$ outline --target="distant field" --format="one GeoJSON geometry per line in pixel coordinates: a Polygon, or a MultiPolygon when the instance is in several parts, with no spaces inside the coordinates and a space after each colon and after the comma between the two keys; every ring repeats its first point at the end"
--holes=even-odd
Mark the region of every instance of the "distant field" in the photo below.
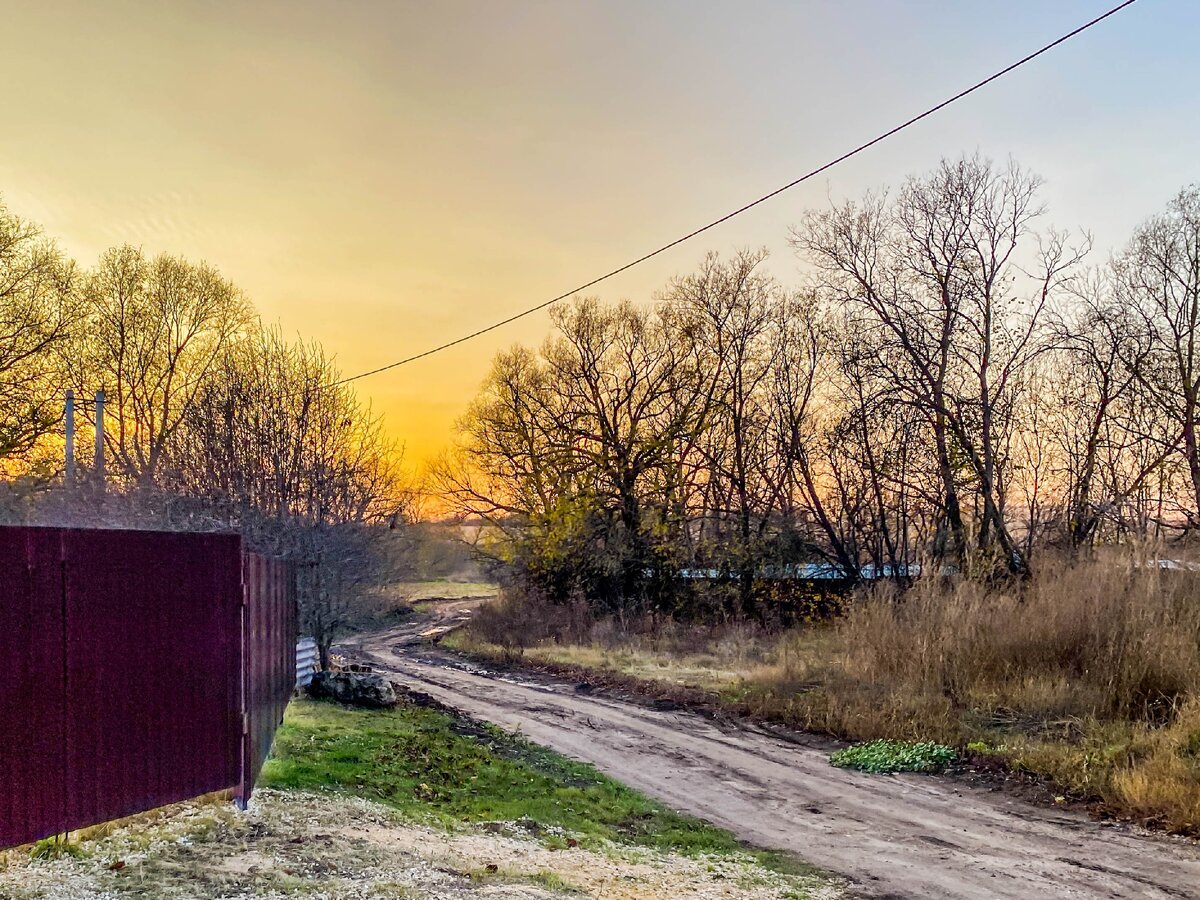
{"type": "Polygon", "coordinates": [[[497,596],[499,588],[497,584],[490,582],[465,582],[442,580],[402,582],[394,586],[397,595],[411,603],[434,600],[455,600],[471,598],[491,598],[497,596]]]}

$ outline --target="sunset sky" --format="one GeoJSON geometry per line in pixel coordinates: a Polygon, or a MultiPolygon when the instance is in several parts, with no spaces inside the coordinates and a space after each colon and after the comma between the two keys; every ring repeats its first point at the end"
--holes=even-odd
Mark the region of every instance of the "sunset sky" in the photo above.
{"type": "MultiPolygon", "coordinates": [[[[210,261],[246,290],[266,319],[325,343],[349,375],[412,354],[559,293],[775,187],[999,68],[1112,5],[1101,0],[931,0],[522,2],[6,3],[0,33],[0,78],[5,86],[0,129],[0,193],[15,212],[39,222],[86,266],[111,244],[128,242],[210,261]]],[[[1052,223],[1094,232],[1098,260],[1181,186],[1200,179],[1200,2],[1140,0],[1134,6],[985,91],[758,210],[601,287],[601,297],[647,299],[670,275],[690,269],[707,250],[767,245],[773,272],[788,281],[799,276],[784,235],[803,209],[891,182],[965,151],[1013,157],[1045,178],[1052,223]]],[[[542,340],[548,321],[544,313],[433,358],[359,382],[415,465],[440,450],[499,347],[542,340]]]]}

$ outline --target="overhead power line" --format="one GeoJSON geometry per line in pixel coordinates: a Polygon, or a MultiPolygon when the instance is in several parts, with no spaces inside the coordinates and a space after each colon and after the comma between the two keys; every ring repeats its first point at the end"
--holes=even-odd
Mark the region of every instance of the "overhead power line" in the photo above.
{"type": "Polygon", "coordinates": [[[744,213],[859,154],[1001,78],[1112,16],[1133,4],[1137,0],[1125,0],[1116,6],[978,82],[822,165],[736,209],[616,268],[545,301],[462,336],[402,359],[335,381],[332,386],[348,383],[412,363],[476,338],[540,311],[631,269],[744,213]]]}

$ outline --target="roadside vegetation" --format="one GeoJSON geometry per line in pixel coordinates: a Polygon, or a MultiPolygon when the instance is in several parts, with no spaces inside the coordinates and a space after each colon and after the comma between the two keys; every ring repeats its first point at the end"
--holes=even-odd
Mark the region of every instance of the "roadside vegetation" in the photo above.
{"type": "Polygon", "coordinates": [[[1196,573],[1149,567],[1144,559],[1129,558],[1049,566],[1026,581],[989,585],[970,579],[920,580],[902,595],[887,587],[862,591],[836,621],[774,631],[744,623],[711,626],[647,620],[624,629],[612,618],[597,618],[582,628],[561,612],[545,612],[540,619],[561,629],[529,638],[529,600],[496,604],[448,642],[495,661],[547,667],[576,678],[718,706],[738,714],[858,741],[892,740],[942,743],[983,767],[1009,768],[1051,778],[1067,795],[1099,801],[1104,811],[1179,832],[1200,835],[1200,606],[1196,573]],[[504,618],[512,609],[527,639],[514,644],[504,618]]]}

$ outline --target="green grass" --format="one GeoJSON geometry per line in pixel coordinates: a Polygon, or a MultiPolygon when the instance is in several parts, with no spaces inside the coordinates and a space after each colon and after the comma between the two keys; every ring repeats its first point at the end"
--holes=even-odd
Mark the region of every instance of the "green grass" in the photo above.
{"type": "Polygon", "coordinates": [[[886,740],[878,740],[857,744],[831,754],[830,761],[834,766],[857,769],[872,773],[912,772],[931,773],[940,771],[955,758],[955,751],[947,746],[931,742],[917,742],[886,740]]]}
{"type": "Polygon", "coordinates": [[[51,860],[65,857],[80,858],[85,855],[84,849],[77,843],[70,840],[64,835],[57,835],[37,841],[32,847],[30,853],[31,858],[42,860],[51,860]]]}
{"type": "Polygon", "coordinates": [[[267,763],[262,781],[263,786],[314,791],[335,790],[385,803],[413,819],[451,828],[461,823],[517,822],[550,846],[566,846],[569,838],[591,847],[608,841],[688,854],[749,854],[761,865],[786,874],[805,875],[815,871],[782,853],[748,850],[729,833],[694,818],[676,813],[590,768],[500,730],[463,721],[437,710],[405,705],[389,711],[359,711],[311,701],[293,701],[276,738],[273,758],[267,763]]]}

